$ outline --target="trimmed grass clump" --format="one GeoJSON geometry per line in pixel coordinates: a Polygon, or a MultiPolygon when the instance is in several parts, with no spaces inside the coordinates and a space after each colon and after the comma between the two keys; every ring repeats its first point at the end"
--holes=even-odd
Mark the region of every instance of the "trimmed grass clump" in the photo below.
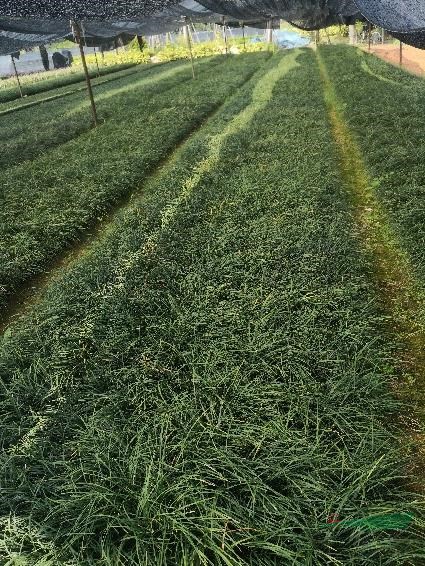
{"type": "Polygon", "coordinates": [[[122,102],[127,110],[118,121],[107,113],[114,108],[107,105],[103,117],[107,119],[103,125],[50,151],[34,160],[11,168],[1,173],[2,206],[0,210],[0,308],[5,302],[6,296],[21,283],[43,269],[49,259],[54,257],[77,238],[84,230],[107,212],[111,206],[135,189],[161,160],[165,158],[178,142],[187,136],[237,88],[252,76],[269,55],[261,53],[220,59],[202,63],[197,81],[188,80],[182,84],[182,74],[172,77],[166,90],[145,98],[138,89],[124,87],[122,102]]]}
{"type": "MultiPolygon", "coordinates": [[[[22,75],[20,78],[24,95],[27,96],[49,91],[66,85],[78,83],[84,81],[84,74],[79,66],[60,70],[55,70],[42,73],[36,73],[28,75],[22,75]]],[[[20,93],[17,86],[15,77],[0,81],[0,104],[20,98],[20,93]]],[[[135,63],[124,63],[116,65],[100,67],[98,72],[98,68],[92,66],[89,70],[90,77],[96,78],[98,74],[105,75],[132,67],[135,63]]]]}
{"type": "Polygon", "coordinates": [[[304,50],[276,56],[208,121],[147,184],[143,195],[124,212],[103,239],[53,283],[32,313],[9,328],[0,346],[0,434],[4,482],[0,500],[4,529],[0,550],[7,562],[17,553],[23,561],[46,564],[205,565],[414,565],[425,558],[423,539],[417,527],[423,526],[423,510],[403,489],[404,463],[390,420],[399,407],[389,392],[388,381],[392,376],[387,341],[368,262],[359,243],[348,198],[340,182],[314,52],[304,50]],[[343,519],[354,519],[411,512],[417,523],[404,531],[347,528],[326,522],[335,512],[343,519]]]}

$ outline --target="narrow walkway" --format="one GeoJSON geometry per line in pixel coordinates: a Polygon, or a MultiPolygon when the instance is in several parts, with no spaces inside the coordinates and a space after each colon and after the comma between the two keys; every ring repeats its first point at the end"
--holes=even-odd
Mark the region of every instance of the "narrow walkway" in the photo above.
{"type": "MultiPolygon", "coordinates": [[[[324,89],[324,96],[339,157],[343,180],[353,200],[355,215],[362,241],[373,262],[376,280],[384,307],[389,317],[392,331],[401,343],[398,351],[400,380],[393,385],[395,393],[411,411],[401,416],[401,422],[408,435],[413,441],[415,452],[414,472],[419,477],[418,468],[422,470],[425,465],[425,330],[418,316],[420,310],[421,300],[410,263],[399,241],[393,231],[388,217],[374,191],[374,182],[369,176],[359,145],[350,130],[323,59],[317,49],[316,53],[324,89]]],[[[418,487],[423,491],[425,487],[425,478],[418,487]]]]}

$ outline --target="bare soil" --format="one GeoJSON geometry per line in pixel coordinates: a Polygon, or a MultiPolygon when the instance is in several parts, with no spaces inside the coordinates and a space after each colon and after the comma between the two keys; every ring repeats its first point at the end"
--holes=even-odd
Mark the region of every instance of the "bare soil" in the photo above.
{"type": "MultiPolygon", "coordinates": [[[[425,75],[425,50],[418,49],[407,45],[403,44],[402,51],[402,64],[403,68],[413,73],[421,76],[425,75]]],[[[398,43],[395,44],[371,45],[371,52],[390,63],[398,66],[400,59],[400,48],[398,43]]],[[[362,47],[367,51],[368,47],[362,47]]]]}

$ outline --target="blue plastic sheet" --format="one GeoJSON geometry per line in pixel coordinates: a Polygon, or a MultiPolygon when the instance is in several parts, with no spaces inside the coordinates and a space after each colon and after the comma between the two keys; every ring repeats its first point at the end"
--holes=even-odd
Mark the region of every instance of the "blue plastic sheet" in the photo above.
{"type": "Polygon", "coordinates": [[[283,30],[277,30],[272,33],[276,42],[280,48],[287,48],[287,49],[303,47],[307,46],[310,42],[310,38],[302,35],[296,32],[283,30]]]}

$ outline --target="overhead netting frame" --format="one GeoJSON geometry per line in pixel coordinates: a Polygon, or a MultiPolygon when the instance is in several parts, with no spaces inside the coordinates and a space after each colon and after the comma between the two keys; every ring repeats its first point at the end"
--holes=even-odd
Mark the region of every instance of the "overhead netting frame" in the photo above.
{"type": "Polygon", "coordinates": [[[188,22],[214,23],[233,22],[264,22],[279,18],[284,19],[305,30],[317,30],[333,24],[349,24],[366,17],[372,24],[382,27],[406,43],[425,49],[425,0],[419,0],[197,0],[89,0],[0,0],[0,55],[65,38],[71,38],[69,21],[74,20],[81,22],[90,45],[101,44],[123,34],[150,35],[172,31],[188,22]]]}

